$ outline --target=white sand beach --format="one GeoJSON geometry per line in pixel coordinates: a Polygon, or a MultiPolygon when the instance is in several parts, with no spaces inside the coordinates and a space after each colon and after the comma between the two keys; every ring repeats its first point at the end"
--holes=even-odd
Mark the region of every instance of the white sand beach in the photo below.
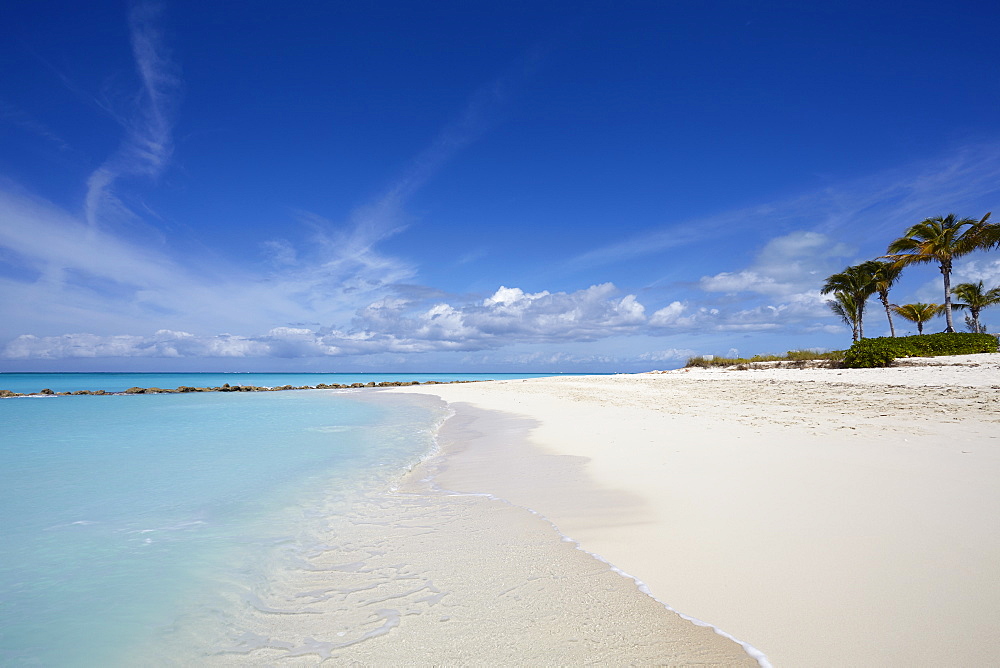
{"type": "Polygon", "coordinates": [[[1000,656],[1000,354],[907,361],[907,366],[873,370],[783,369],[737,371],[693,370],[631,375],[554,378],[416,387],[400,391],[439,395],[457,411],[442,429],[437,485],[456,491],[491,494],[543,515],[582,547],[645,583],[655,597],[681,613],[705,621],[760,650],[774,666],[890,666],[995,665],[1000,656]]]}

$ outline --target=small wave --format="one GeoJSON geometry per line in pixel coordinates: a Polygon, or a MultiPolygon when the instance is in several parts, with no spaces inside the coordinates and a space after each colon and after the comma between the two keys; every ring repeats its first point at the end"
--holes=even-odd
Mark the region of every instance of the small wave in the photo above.
{"type": "Polygon", "coordinates": [[[328,426],[309,427],[306,431],[310,431],[324,433],[341,433],[354,430],[358,427],[341,425],[332,425],[328,426]]]}
{"type": "Polygon", "coordinates": [[[208,524],[206,522],[199,520],[194,520],[190,521],[182,522],[172,525],[163,527],[140,529],[135,529],[129,530],[125,533],[132,534],[141,534],[161,532],[181,531],[195,527],[208,524]]]}
{"type": "Polygon", "coordinates": [[[70,523],[54,525],[46,528],[45,530],[48,531],[63,529],[75,526],[89,526],[98,524],[100,523],[96,521],[84,520],[78,520],[70,523]]]}

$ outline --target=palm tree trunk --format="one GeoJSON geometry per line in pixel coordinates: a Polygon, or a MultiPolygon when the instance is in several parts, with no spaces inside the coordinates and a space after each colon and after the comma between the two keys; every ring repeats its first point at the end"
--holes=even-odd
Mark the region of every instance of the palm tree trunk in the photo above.
{"type": "Polygon", "coordinates": [[[887,317],[889,323],[891,336],[894,337],[896,336],[895,332],[894,325],[891,315],[891,311],[887,296],[888,295],[880,295],[880,300],[882,301],[887,317]]]}
{"type": "Polygon", "coordinates": [[[945,293],[944,298],[944,308],[947,326],[945,331],[951,334],[955,332],[953,321],[951,303],[951,289],[950,282],[951,262],[941,262],[941,270],[943,277],[944,289],[945,293]]]}

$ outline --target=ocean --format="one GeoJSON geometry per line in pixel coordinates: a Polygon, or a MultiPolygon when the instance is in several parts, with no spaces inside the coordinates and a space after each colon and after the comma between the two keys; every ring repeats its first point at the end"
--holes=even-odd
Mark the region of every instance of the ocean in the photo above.
{"type": "Polygon", "coordinates": [[[44,389],[60,392],[90,391],[123,392],[131,387],[174,389],[182,386],[195,387],[220,387],[226,384],[234,386],[282,387],[288,385],[296,387],[339,384],[349,385],[354,383],[432,381],[444,382],[543,377],[553,374],[417,373],[166,373],[79,372],[75,373],[0,373],[0,389],[23,394],[39,392],[44,389]]]}
{"type": "MultiPolygon", "coordinates": [[[[302,560],[333,551],[331,535],[347,541],[386,506],[381,496],[406,471],[434,451],[436,430],[448,413],[438,399],[368,390],[304,390],[283,392],[31,397],[0,399],[0,513],[4,535],[0,547],[0,664],[7,666],[53,666],[181,665],[230,650],[234,656],[272,642],[243,628],[247,607],[257,614],[281,615],[263,602],[287,573],[309,571],[302,560]]],[[[469,380],[534,377],[541,374],[26,374],[2,373],[0,388],[18,392],[100,390],[117,393],[133,386],[158,387],[240,385],[278,386],[405,380],[469,380]]],[[[367,611],[338,632],[345,647],[400,622],[388,604],[374,623],[367,611]]],[[[330,570],[358,575],[362,568],[333,566],[330,570]]]]}

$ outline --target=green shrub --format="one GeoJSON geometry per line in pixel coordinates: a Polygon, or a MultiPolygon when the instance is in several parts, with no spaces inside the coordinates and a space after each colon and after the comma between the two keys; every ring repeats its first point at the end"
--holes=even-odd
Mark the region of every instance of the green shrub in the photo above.
{"type": "Polygon", "coordinates": [[[906,356],[901,353],[901,349],[891,343],[885,337],[876,339],[864,339],[854,344],[847,352],[843,363],[846,368],[861,368],[888,367],[897,356],[906,356]]]}
{"type": "Polygon", "coordinates": [[[888,367],[894,359],[917,356],[922,357],[984,353],[994,353],[998,351],[998,339],[990,334],[956,333],[937,333],[902,337],[886,337],[863,339],[853,345],[847,352],[844,358],[844,366],[850,368],[888,367]]]}

